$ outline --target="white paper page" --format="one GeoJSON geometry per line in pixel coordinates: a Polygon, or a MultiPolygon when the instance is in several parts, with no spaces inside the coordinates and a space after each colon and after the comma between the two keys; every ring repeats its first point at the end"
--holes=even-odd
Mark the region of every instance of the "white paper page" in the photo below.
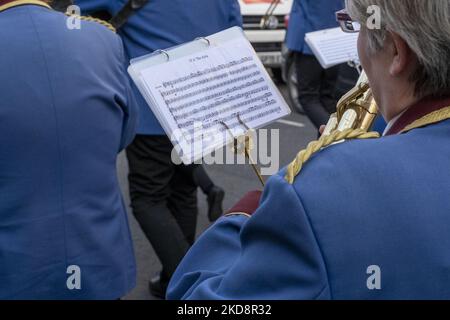
{"type": "Polygon", "coordinates": [[[339,28],[332,28],[334,29],[329,29],[306,34],[305,40],[319,61],[322,67],[326,69],[339,64],[351,61],[358,61],[357,43],[358,35],[357,33],[345,33],[339,28]]]}
{"type": "Polygon", "coordinates": [[[243,37],[238,38],[218,45],[213,43],[201,52],[141,70],[141,81],[153,98],[154,102],[152,109],[169,135],[175,134],[176,141],[171,137],[172,141],[178,143],[182,150],[180,156],[186,164],[195,161],[230,142],[232,137],[224,123],[231,129],[234,137],[246,132],[245,127],[239,122],[238,117],[250,128],[259,128],[289,114],[290,109],[273,83],[248,41],[243,37]]]}

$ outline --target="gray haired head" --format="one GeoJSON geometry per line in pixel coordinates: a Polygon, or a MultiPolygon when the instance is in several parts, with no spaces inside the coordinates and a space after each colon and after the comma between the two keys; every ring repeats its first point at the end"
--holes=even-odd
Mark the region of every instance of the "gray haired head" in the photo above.
{"type": "Polygon", "coordinates": [[[387,36],[387,32],[395,32],[406,42],[417,57],[419,65],[410,80],[415,83],[415,92],[418,97],[433,96],[450,96],[450,0],[346,0],[348,11],[352,18],[360,22],[364,27],[370,19],[370,8],[377,6],[380,11],[380,28],[369,30],[369,49],[373,52],[383,49],[387,36]]]}

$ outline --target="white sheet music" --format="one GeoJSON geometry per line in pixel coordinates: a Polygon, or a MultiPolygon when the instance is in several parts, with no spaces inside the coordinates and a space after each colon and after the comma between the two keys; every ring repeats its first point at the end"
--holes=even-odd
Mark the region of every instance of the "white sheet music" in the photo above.
{"type": "Polygon", "coordinates": [[[339,64],[351,61],[359,61],[357,49],[357,45],[358,33],[345,33],[339,28],[333,28],[306,34],[305,40],[315,55],[322,66],[322,67],[326,69],[339,64]]]}
{"type": "Polygon", "coordinates": [[[289,108],[259,60],[247,39],[242,36],[223,43],[211,40],[210,46],[203,42],[204,49],[194,53],[145,68],[139,72],[140,80],[151,99],[150,105],[153,111],[174,143],[180,147],[179,153],[185,163],[191,163],[216,149],[224,146],[233,136],[237,137],[247,131],[246,126],[250,128],[259,128],[289,114],[289,108]],[[201,149],[197,148],[201,139],[201,149]],[[205,135],[214,138],[204,139],[205,135]]]}

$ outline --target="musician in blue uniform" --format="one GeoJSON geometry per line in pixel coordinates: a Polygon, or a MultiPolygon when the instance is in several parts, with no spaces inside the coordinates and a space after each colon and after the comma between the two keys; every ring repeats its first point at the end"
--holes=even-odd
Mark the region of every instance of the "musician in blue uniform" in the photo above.
{"type": "MultiPolygon", "coordinates": [[[[222,218],[201,237],[181,263],[170,283],[168,297],[172,299],[450,299],[448,284],[450,276],[450,196],[450,64],[450,36],[450,1],[395,0],[348,0],[347,7],[351,17],[362,24],[358,45],[362,64],[366,72],[381,113],[388,123],[385,135],[377,139],[358,139],[332,145],[319,151],[303,167],[289,166],[270,179],[260,201],[258,192],[250,193],[229,215],[222,218]],[[371,17],[367,12],[372,4],[380,9],[378,16],[371,17]]],[[[344,25],[353,25],[349,19],[344,25]]]]}
{"type": "Polygon", "coordinates": [[[314,125],[318,128],[327,121],[331,113],[335,113],[337,100],[336,93],[336,87],[341,66],[337,66],[324,70],[305,41],[305,37],[307,33],[325,29],[338,27],[335,17],[335,12],[344,8],[344,0],[294,0],[292,10],[290,15],[289,24],[286,40],[286,44],[289,49],[294,52],[294,61],[297,73],[299,101],[305,113],[314,125]]]}
{"type": "Polygon", "coordinates": [[[29,1],[0,0],[0,181],[0,299],[119,299],[135,287],[135,262],[125,207],[121,195],[116,173],[116,155],[133,140],[136,124],[137,108],[125,70],[123,46],[119,37],[104,26],[93,22],[79,21],[81,29],[67,28],[67,16],[52,10],[47,3],[35,0],[29,1]]]}
{"type": "MultiPolygon", "coordinates": [[[[173,147],[158,121],[136,87],[134,87],[140,109],[138,135],[127,151],[130,169],[129,181],[133,213],[156,252],[163,265],[161,276],[153,278],[150,284],[150,289],[154,296],[163,297],[169,280],[181,259],[194,241],[197,218],[197,198],[196,191],[199,183],[208,195],[211,221],[217,219],[213,213],[219,211],[219,217],[222,210],[211,210],[223,200],[223,192],[215,188],[203,168],[198,166],[175,165],[172,161],[171,156],[173,147]]],[[[124,43],[126,53],[129,59],[149,54],[158,49],[164,49],[190,41],[198,37],[207,36],[242,23],[238,0],[150,0],[147,4],[132,15],[119,31],[124,43]]],[[[113,0],[76,0],[75,4],[79,5],[85,14],[101,11],[106,12],[115,17],[121,10],[127,1],[113,0]]]]}

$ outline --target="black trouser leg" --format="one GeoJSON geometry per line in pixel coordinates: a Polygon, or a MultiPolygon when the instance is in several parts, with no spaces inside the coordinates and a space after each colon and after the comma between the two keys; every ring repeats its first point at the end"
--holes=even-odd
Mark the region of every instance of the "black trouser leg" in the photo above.
{"type": "Polygon", "coordinates": [[[209,176],[205,169],[203,165],[194,165],[196,166],[193,166],[192,176],[193,174],[194,183],[201,189],[203,193],[207,195],[214,186],[214,183],[209,176]]]}
{"type": "Polygon", "coordinates": [[[171,196],[168,200],[168,207],[177,221],[189,245],[193,244],[195,240],[198,208],[197,207],[197,185],[191,182],[192,176],[192,168],[195,165],[187,166],[181,165],[176,167],[176,172],[170,183],[171,191],[171,196]]]}
{"type": "Polygon", "coordinates": [[[322,125],[327,123],[333,107],[333,103],[335,108],[335,100],[334,95],[337,78],[336,67],[328,71],[323,69],[315,57],[311,55],[306,55],[299,53],[295,53],[295,59],[298,81],[299,100],[306,114],[313,124],[318,128],[322,125]]]}
{"type": "Polygon", "coordinates": [[[180,166],[180,168],[183,173],[187,179],[191,179],[193,184],[194,184],[200,188],[204,194],[208,194],[210,190],[214,187],[214,183],[209,176],[205,169],[203,165],[190,165],[188,166],[180,166]]]}
{"type": "Polygon", "coordinates": [[[322,104],[325,108],[329,115],[337,111],[336,110],[338,100],[336,94],[338,79],[340,70],[340,66],[336,66],[331,68],[323,70],[320,97],[322,104]]]}
{"type": "Polygon", "coordinates": [[[129,179],[131,200],[133,212],[143,231],[153,247],[163,266],[161,277],[162,284],[167,285],[168,281],[187,251],[195,235],[195,226],[197,213],[196,208],[196,188],[191,179],[180,178],[181,173],[178,166],[174,165],[171,160],[172,145],[167,137],[161,136],[137,136],[133,142],[127,149],[127,154],[130,170],[129,179]],[[180,219],[180,215],[185,215],[185,219],[180,219]]]}

